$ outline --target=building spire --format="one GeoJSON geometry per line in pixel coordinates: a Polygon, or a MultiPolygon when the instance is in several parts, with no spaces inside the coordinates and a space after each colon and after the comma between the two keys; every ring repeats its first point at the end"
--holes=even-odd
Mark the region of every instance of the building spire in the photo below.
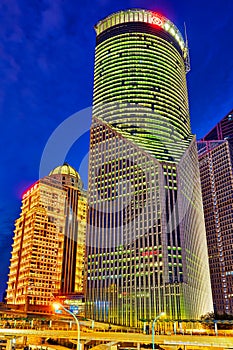
{"type": "Polygon", "coordinates": [[[187,74],[191,69],[190,62],[189,50],[188,45],[188,40],[186,27],[186,23],[184,21],[184,25],[185,39],[185,49],[184,47],[185,55],[185,68],[187,74]]]}

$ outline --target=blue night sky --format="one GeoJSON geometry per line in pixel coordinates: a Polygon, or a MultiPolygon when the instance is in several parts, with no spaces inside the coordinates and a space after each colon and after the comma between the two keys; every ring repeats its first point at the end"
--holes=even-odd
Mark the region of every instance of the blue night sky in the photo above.
{"type": "MultiPolygon", "coordinates": [[[[233,108],[233,96],[232,92],[233,80],[233,0],[150,0],[146,1],[136,0],[1,0],[0,5],[0,127],[1,161],[0,244],[1,263],[0,276],[0,298],[5,289],[15,220],[20,213],[20,199],[24,191],[38,179],[41,157],[48,140],[56,128],[69,117],[75,113],[91,106],[92,100],[95,36],[94,25],[97,21],[118,10],[130,8],[145,8],[160,12],[174,22],[183,34],[183,25],[185,21],[187,29],[191,61],[191,70],[188,74],[188,84],[192,130],[199,138],[209,131],[213,126],[233,108]]],[[[87,168],[83,160],[88,152],[88,132],[82,136],[81,124],[89,121],[89,113],[81,113],[78,124],[70,130],[71,134],[77,128],[78,141],[71,147],[65,159],[78,170],[83,163],[80,172],[86,187],[87,181],[87,168]]],[[[65,147],[61,141],[48,165],[55,166],[59,151],[59,146],[65,147]]],[[[69,130],[62,138],[69,140],[69,130]]]]}

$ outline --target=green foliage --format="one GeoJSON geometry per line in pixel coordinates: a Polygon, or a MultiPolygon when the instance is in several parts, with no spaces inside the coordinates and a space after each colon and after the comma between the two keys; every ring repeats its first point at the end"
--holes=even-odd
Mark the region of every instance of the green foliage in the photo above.
{"type": "Polygon", "coordinates": [[[215,318],[215,313],[214,312],[210,312],[206,314],[201,316],[201,320],[214,320],[215,318]]]}
{"type": "Polygon", "coordinates": [[[203,321],[202,326],[203,324],[203,328],[208,329],[214,329],[214,323],[217,322],[217,328],[220,329],[225,329],[225,330],[229,329],[233,329],[233,315],[225,314],[219,314],[212,312],[210,312],[206,314],[201,316],[201,320],[203,321]]]}

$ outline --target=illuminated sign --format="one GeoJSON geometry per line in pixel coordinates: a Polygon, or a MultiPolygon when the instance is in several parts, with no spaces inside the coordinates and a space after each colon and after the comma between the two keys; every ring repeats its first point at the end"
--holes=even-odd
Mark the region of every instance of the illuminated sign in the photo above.
{"type": "Polygon", "coordinates": [[[154,250],[155,251],[148,251],[142,252],[142,256],[146,256],[157,255],[158,252],[154,250]]]}
{"type": "Polygon", "coordinates": [[[78,314],[79,310],[79,307],[75,305],[70,305],[69,309],[72,313],[77,314],[78,314]]]}
{"type": "Polygon", "coordinates": [[[22,198],[24,199],[25,198],[31,193],[38,187],[38,184],[36,184],[33,186],[28,190],[24,193],[22,198]]]}
{"type": "Polygon", "coordinates": [[[77,305],[78,305],[82,304],[82,300],[72,299],[66,299],[65,301],[64,299],[64,304],[69,305],[74,305],[72,306],[77,305]]]}
{"type": "Polygon", "coordinates": [[[163,24],[163,23],[162,19],[156,16],[153,16],[151,19],[151,23],[157,25],[161,27],[163,24]]]}

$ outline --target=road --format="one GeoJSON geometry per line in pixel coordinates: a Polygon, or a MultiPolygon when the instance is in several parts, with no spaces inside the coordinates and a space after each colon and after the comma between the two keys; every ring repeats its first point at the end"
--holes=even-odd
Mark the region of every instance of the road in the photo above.
{"type": "MultiPolygon", "coordinates": [[[[221,336],[209,336],[201,335],[203,336],[187,335],[174,335],[170,336],[166,335],[156,335],[155,339],[155,343],[162,345],[173,345],[180,346],[184,345],[197,347],[200,346],[212,347],[228,349],[233,349],[233,337],[221,336]]],[[[86,341],[95,340],[112,342],[137,343],[143,343],[148,344],[152,342],[152,336],[148,335],[135,333],[117,332],[94,332],[89,333],[81,332],[81,340],[86,341]]],[[[0,329],[0,336],[12,337],[29,336],[35,336],[43,338],[56,338],[77,339],[77,331],[52,330],[16,329],[0,329]]]]}

